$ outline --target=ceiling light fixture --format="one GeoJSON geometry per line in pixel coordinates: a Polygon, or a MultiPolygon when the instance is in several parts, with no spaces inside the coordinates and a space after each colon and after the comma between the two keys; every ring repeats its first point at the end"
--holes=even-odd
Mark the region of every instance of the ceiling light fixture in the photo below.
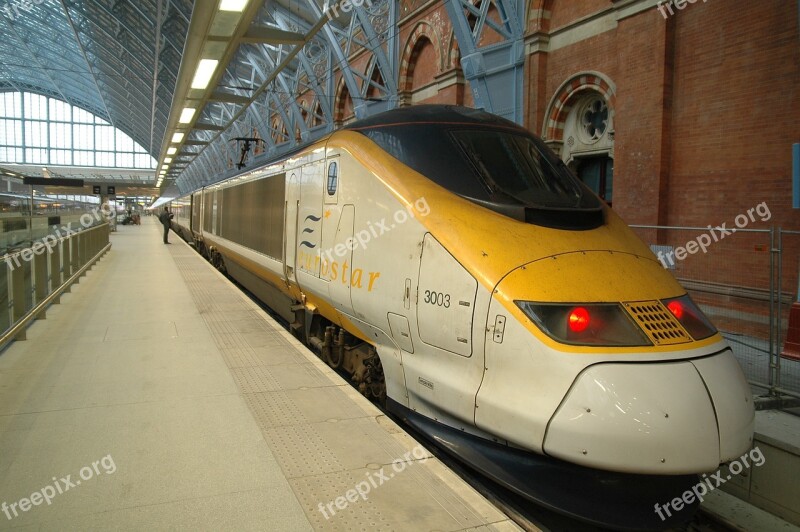
{"type": "Polygon", "coordinates": [[[197,109],[191,107],[187,107],[183,109],[183,110],[180,116],[179,121],[181,123],[186,124],[190,123],[197,109]]]}
{"type": "Polygon", "coordinates": [[[248,3],[249,0],[222,0],[220,4],[220,11],[225,11],[242,12],[248,3]]]}
{"type": "Polygon", "coordinates": [[[203,90],[207,88],[214,73],[219,63],[219,61],[215,59],[202,59],[199,63],[194,77],[191,86],[192,89],[199,89],[203,90]]]}

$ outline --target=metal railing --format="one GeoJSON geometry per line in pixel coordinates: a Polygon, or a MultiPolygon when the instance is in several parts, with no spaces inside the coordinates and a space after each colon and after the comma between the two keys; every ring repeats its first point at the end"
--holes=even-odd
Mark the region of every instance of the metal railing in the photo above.
{"type": "Polygon", "coordinates": [[[633,229],[651,248],[662,263],[688,291],[728,341],[752,385],[768,390],[770,396],[786,395],[800,399],[800,361],[780,357],[789,322],[789,313],[793,302],[800,301],[800,262],[800,231],[790,231],[775,227],[768,229],[737,228],[725,235],[710,227],[689,227],[634,225],[633,229]]]}
{"type": "Polygon", "coordinates": [[[0,308],[0,351],[13,340],[25,340],[27,327],[33,319],[44,319],[49,305],[60,302],[60,296],[65,292],[110,248],[108,222],[61,237],[39,242],[31,247],[0,256],[0,308]]]}

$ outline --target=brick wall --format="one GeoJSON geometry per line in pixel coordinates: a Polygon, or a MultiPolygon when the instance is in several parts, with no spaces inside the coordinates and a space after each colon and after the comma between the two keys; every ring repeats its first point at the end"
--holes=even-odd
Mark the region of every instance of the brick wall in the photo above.
{"type": "Polygon", "coordinates": [[[570,24],[579,19],[596,13],[613,5],[611,0],[552,0],[544,3],[551,10],[550,25],[550,29],[557,29],[570,24]]]}
{"type": "Polygon", "coordinates": [[[762,200],[767,202],[773,214],[772,220],[758,227],[768,227],[769,223],[799,228],[800,213],[791,210],[791,143],[800,141],[800,52],[796,2],[781,0],[763,0],[759,2],[734,0],[695,5],[676,16],[675,53],[675,87],[673,103],[672,150],[668,196],[671,205],[668,222],[672,224],[703,224],[730,220],[762,200]]]}

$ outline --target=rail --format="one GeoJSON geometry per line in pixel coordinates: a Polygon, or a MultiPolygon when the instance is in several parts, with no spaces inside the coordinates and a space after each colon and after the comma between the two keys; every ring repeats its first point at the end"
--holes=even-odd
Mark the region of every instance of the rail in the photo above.
{"type": "Polygon", "coordinates": [[[61,295],[68,291],[94,264],[111,246],[109,239],[109,223],[103,223],[60,238],[48,237],[27,248],[0,256],[0,295],[4,297],[6,304],[0,304],[0,330],[4,330],[0,338],[0,352],[13,340],[26,340],[26,330],[31,321],[46,318],[46,310],[52,304],[59,303],[61,295]]]}

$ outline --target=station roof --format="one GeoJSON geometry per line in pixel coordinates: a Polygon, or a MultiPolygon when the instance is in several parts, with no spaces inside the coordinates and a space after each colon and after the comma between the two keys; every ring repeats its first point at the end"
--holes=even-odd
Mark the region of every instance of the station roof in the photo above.
{"type": "MultiPolygon", "coordinates": [[[[350,102],[356,119],[396,107],[399,84],[397,64],[399,4],[391,0],[19,0],[0,1],[0,90],[39,93],[85,109],[128,135],[159,163],[151,176],[134,184],[153,187],[156,195],[185,194],[240,168],[287,153],[332,131],[337,125],[337,101],[350,102]],[[351,57],[363,64],[357,71],[349,61],[351,57]],[[248,156],[249,141],[254,147],[248,156]]],[[[103,172],[87,172],[87,180],[112,179],[103,172]]]]}
{"type": "Polygon", "coordinates": [[[150,153],[157,157],[165,131],[194,0],[9,0],[0,10],[0,26],[3,36],[0,40],[0,89],[33,92],[57,98],[92,112],[126,133],[150,153]]]}

